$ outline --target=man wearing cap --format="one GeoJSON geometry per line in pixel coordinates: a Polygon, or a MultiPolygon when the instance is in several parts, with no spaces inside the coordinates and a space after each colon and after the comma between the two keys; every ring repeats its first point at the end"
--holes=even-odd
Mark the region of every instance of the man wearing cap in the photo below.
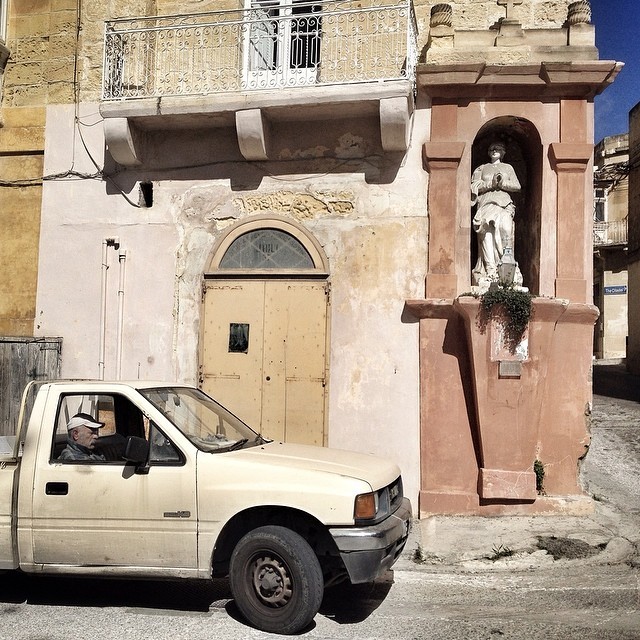
{"type": "Polygon", "coordinates": [[[82,460],[105,461],[105,457],[101,454],[94,452],[95,443],[98,437],[99,429],[103,427],[104,423],[98,422],[89,415],[84,413],[78,413],[71,418],[67,425],[67,444],[59,456],[59,460],[68,460],[78,461],[82,460]]]}

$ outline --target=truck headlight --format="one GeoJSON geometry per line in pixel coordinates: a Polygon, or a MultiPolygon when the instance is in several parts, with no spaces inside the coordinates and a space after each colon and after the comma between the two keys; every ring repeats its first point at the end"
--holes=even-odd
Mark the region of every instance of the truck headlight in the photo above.
{"type": "Polygon", "coordinates": [[[357,524],[369,525],[378,523],[383,520],[396,510],[401,505],[403,497],[402,480],[400,476],[396,480],[389,485],[376,491],[357,495],[355,499],[354,512],[354,518],[357,524]]]}
{"type": "Polygon", "coordinates": [[[363,519],[368,520],[375,518],[378,510],[378,496],[376,492],[369,492],[371,493],[360,494],[355,497],[354,518],[355,520],[359,520],[363,519]]]}

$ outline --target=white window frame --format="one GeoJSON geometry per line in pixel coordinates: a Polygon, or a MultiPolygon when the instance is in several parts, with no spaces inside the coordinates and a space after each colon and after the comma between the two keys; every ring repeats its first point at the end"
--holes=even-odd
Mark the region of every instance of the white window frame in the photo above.
{"type": "MultiPolygon", "coordinates": [[[[314,42],[315,51],[312,55],[316,58],[315,65],[295,67],[291,64],[293,42],[296,37],[293,27],[295,21],[293,8],[297,0],[247,0],[246,6],[248,23],[245,32],[243,70],[244,87],[251,89],[270,88],[315,84],[317,80],[320,40],[320,13],[316,19],[317,29],[315,37],[306,33],[307,43],[314,42]]],[[[320,6],[305,0],[300,0],[310,10],[320,6]]]]}
{"type": "Polygon", "coordinates": [[[8,8],[9,0],[0,0],[0,42],[6,43],[7,32],[8,14],[8,8]]]}

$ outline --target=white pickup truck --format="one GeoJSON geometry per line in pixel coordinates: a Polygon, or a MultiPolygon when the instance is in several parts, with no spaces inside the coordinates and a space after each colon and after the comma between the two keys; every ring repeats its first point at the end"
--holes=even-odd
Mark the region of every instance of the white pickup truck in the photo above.
{"type": "Polygon", "coordinates": [[[355,584],[372,581],[392,566],[405,545],[412,515],[408,499],[403,497],[401,473],[396,465],[368,455],[267,440],[197,388],[173,384],[78,381],[33,382],[26,388],[16,436],[0,436],[0,569],[36,573],[135,578],[207,578],[228,576],[233,599],[249,624],[266,631],[293,635],[309,625],[321,605],[324,587],[346,578],[355,584]],[[69,427],[83,422],[78,413],[89,420],[83,427],[69,427]]]}

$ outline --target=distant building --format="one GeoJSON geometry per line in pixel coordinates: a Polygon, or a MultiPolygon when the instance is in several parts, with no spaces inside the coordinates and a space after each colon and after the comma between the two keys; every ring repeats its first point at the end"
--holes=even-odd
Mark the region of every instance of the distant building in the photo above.
{"type": "Polygon", "coordinates": [[[627,230],[629,181],[628,174],[629,165],[628,160],[629,139],[628,133],[604,138],[595,148],[594,157],[594,226],[593,233],[594,255],[594,302],[600,310],[600,315],[596,324],[594,344],[594,354],[597,359],[620,359],[626,357],[627,321],[627,230]]]}

